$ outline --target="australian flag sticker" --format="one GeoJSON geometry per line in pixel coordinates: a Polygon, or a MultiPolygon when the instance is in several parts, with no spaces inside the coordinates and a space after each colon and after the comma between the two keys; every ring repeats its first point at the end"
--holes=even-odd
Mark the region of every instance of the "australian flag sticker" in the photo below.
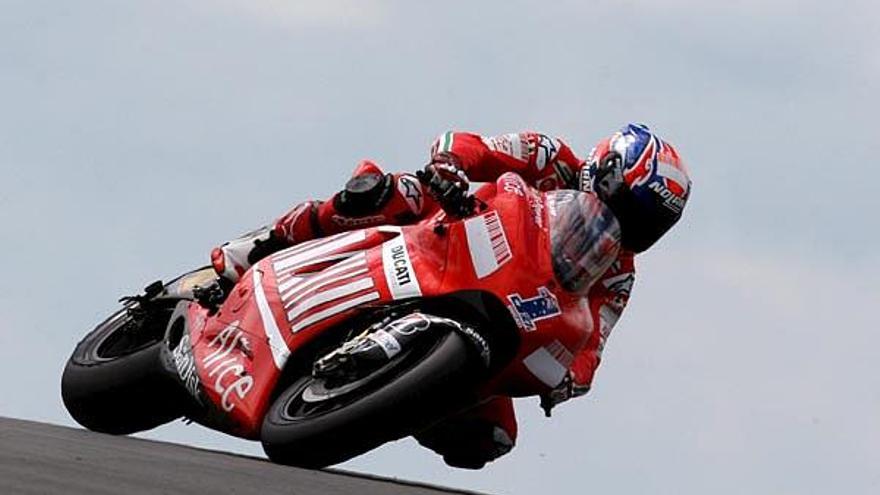
{"type": "Polygon", "coordinates": [[[536,330],[536,322],[558,316],[561,312],[558,300],[555,295],[543,286],[538,289],[538,295],[532,298],[524,299],[517,293],[506,296],[512,305],[511,312],[518,325],[526,331],[532,331],[536,330]]]}

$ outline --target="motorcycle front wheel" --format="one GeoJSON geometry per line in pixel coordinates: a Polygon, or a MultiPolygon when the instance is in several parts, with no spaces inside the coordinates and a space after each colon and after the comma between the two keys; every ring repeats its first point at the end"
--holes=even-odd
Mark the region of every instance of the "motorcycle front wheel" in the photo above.
{"type": "Polygon", "coordinates": [[[328,388],[322,380],[307,376],[298,379],[277,397],[264,418],[261,435],[264,450],[272,462],[311,468],[320,468],[346,461],[390,441],[410,435],[469,405],[473,399],[468,392],[474,385],[478,360],[471,346],[456,332],[447,332],[398,355],[387,364],[369,375],[338,387],[328,388]]]}
{"type": "Polygon", "coordinates": [[[129,302],[88,334],[76,347],[64,370],[61,383],[62,398],[67,410],[78,423],[91,430],[111,434],[128,434],[153,428],[182,416],[181,403],[176,398],[177,387],[164,370],[161,359],[164,347],[165,329],[173,307],[152,308],[148,311],[143,310],[139,303],[129,302]]]}

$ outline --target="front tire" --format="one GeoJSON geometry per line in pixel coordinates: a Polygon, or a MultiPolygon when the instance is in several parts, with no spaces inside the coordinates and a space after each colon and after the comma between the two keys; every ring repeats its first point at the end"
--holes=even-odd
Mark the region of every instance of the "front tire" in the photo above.
{"type": "Polygon", "coordinates": [[[319,468],[343,462],[388,442],[411,434],[468,405],[471,399],[467,392],[476,381],[478,357],[469,344],[458,333],[448,332],[396,357],[384,367],[359,381],[368,381],[339,396],[328,394],[326,399],[316,401],[314,389],[321,390],[320,381],[310,376],[299,378],[275,400],[267,413],[262,427],[261,438],[265,452],[273,462],[311,468],[319,468]]]}
{"type": "Polygon", "coordinates": [[[68,411],[77,422],[90,430],[113,434],[128,434],[153,428],[182,416],[181,402],[176,399],[177,386],[163,369],[162,360],[164,349],[165,326],[171,313],[170,308],[153,308],[142,313],[140,318],[134,316],[140,309],[138,303],[130,303],[98,326],[79,343],[68,361],[63,373],[61,387],[63,401],[68,411]]]}

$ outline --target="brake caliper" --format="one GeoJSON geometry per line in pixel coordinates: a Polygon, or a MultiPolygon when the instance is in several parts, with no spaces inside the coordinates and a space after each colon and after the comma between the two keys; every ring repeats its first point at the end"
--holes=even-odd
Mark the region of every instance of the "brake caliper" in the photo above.
{"type": "Polygon", "coordinates": [[[472,328],[451,319],[415,312],[395,320],[388,318],[371,326],[363,333],[346,342],[335,350],[317,360],[314,364],[312,373],[315,378],[324,378],[329,380],[350,379],[366,375],[388,362],[405,349],[410,348],[423,335],[436,328],[446,328],[462,334],[474,345],[484,364],[488,367],[490,355],[487,342],[472,328]]]}

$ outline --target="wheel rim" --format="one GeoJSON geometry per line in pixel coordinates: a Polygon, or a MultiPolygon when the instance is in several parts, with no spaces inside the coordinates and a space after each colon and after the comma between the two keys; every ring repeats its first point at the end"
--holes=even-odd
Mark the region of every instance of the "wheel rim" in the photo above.
{"type": "Polygon", "coordinates": [[[139,320],[132,317],[130,313],[131,308],[126,306],[112,321],[108,322],[108,330],[102,334],[91,350],[90,357],[95,361],[109,361],[132,354],[160,342],[164,337],[164,319],[148,315],[139,320]]]}
{"type": "Polygon", "coordinates": [[[362,398],[399,375],[415,363],[439,344],[439,340],[430,345],[417,346],[400,354],[383,366],[366,376],[350,382],[327,388],[327,380],[311,377],[304,377],[294,384],[292,392],[287,399],[281,409],[281,417],[287,421],[303,421],[336,411],[353,403],[362,398]]]}

